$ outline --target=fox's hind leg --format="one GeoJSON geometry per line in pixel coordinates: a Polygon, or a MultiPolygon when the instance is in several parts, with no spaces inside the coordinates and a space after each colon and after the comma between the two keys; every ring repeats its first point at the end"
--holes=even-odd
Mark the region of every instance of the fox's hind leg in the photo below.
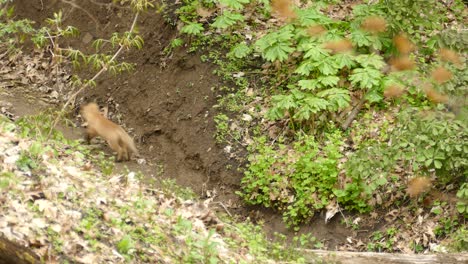
{"type": "Polygon", "coordinates": [[[127,161],[131,160],[130,159],[130,156],[128,151],[128,147],[125,143],[120,137],[119,139],[119,144],[122,156],[123,159],[127,161]]]}
{"type": "Polygon", "coordinates": [[[112,141],[108,141],[108,143],[112,150],[115,150],[113,151],[117,152],[117,157],[116,161],[119,162],[121,162],[124,156],[123,149],[118,143],[119,142],[112,141]]]}

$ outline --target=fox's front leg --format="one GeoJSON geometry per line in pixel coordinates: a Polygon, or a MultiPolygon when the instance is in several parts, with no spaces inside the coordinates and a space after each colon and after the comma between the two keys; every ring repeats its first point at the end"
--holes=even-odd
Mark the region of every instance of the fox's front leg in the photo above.
{"type": "Polygon", "coordinates": [[[87,144],[90,144],[91,140],[98,135],[97,134],[97,133],[95,129],[88,127],[86,130],[85,136],[85,140],[87,144]]]}

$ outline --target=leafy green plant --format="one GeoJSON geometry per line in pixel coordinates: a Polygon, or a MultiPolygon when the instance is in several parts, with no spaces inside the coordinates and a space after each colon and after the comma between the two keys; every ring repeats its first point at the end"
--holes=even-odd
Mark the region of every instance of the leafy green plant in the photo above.
{"type": "Polygon", "coordinates": [[[32,142],[28,149],[22,151],[19,158],[16,162],[17,165],[21,170],[26,171],[33,170],[38,168],[40,162],[38,162],[42,159],[42,155],[46,154],[49,155],[55,155],[56,151],[54,150],[49,146],[42,144],[41,142],[35,141],[36,142],[32,142]]]}
{"type": "Polygon", "coordinates": [[[50,227],[47,229],[47,233],[51,240],[52,244],[53,247],[56,252],[60,253],[64,252],[62,248],[64,244],[64,241],[61,240],[59,234],[51,228],[50,227]]]}
{"type": "Polygon", "coordinates": [[[216,124],[216,133],[215,137],[218,143],[219,142],[220,143],[225,141],[226,139],[226,137],[229,133],[229,127],[228,120],[229,120],[228,116],[227,116],[223,114],[219,114],[215,116],[214,120],[216,124]]]}
{"type": "Polygon", "coordinates": [[[191,35],[197,35],[201,34],[204,29],[202,25],[203,24],[197,23],[190,23],[186,25],[185,25],[181,28],[180,32],[183,33],[191,35]]]}
{"type": "Polygon", "coordinates": [[[116,246],[117,246],[117,251],[126,256],[127,260],[129,260],[132,258],[130,257],[134,250],[134,245],[135,243],[129,235],[125,235],[116,246]]]}
{"type": "Polygon", "coordinates": [[[293,35],[294,37],[293,31],[294,27],[292,25],[288,25],[281,28],[277,31],[274,31],[264,36],[255,43],[256,48],[262,55],[266,60],[271,61],[277,61],[275,60],[283,61],[287,59],[289,54],[295,50],[292,46],[293,35]]]}
{"type": "Polygon", "coordinates": [[[165,179],[161,181],[161,186],[162,190],[168,194],[174,194],[179,197],[180,197],[185,200],[195,199],[197,196],[195,192],[192,189],[184,187],[179,186],[174,179],[165,179]]]}
{"type": "Polygon", "coordinates": [[[107,158],[103,152],[99,152],[99,154],[96,158],[96,162],[100,168],[102,173],[106,176],[110,176],[112,173],[114,169],[115,165],[115,157],[113,156],[107,158]]]}
{"type": "Polygon", "coordinates": [[[342,188],[334,191],[335,194],[338,198],[338,202],[348,209],[353,209],[363,212],[367,211],[371,208],[368,201],[376,190],[388,182],[387,178],[390,174],[390,169],[394,163],[391,153],[374,146],[364,146],[353,154],[345,164],[346,176],[348,179],[342,188]]]}
{"type": "MultiPolygon", "coordinates": [[[[432,112],[422,114],[409,109],[400,113],[398,122],[398,126],[380,141],[372,140],[362,143],[360,149],[352,154],[345,165],[347,177],[351,179],[350,183],[346,184],[342,190],[336,192],[340,202],[344,203],[361,197],[363,202],[371,198],[372,194],[387,184],[388,180],[398,165],[408,170],[414,175],[429,175],[434,171],[440,184],[463,182],[466,181],[466,174],[468,147],[465,139],[468,135],[465,124],[449,114],[432,112]]],[[[351,208],[365,210],[370,209],[365,202],[357,205],[357,208],[353,204],[351,208]]]]}
{"type": "MultiPolygon", "coordinates": [[[[20,133],[22,137],[32,137],[40,141],[46,141],[49,139],[53,139],[57,141],[66,142],[66,139],[60,131],[52,129],[53,123],[53,115],[57,114],[50,111],[46,111],[35,115],[25,116],[18,119],[17,123],[20,133]]],[[[69,124],[69,120],[64,119],[65,124],[69,124]]]]}
{"type": "Polygon", "coordinates": [[[334,197],[333,191],[338,178],[338,160],[341,156],[339,149],[342,142],[340,133],[326,134],[326,143],[322,147],[312,136],[302,135],[296,142],[291,150],[283,144],[272,146],[265,145],[266,138],[262,137],[256,140],[256,153],[248,156],[250,162],[242,182],[242,190],[240,194],[249,204],[261,204],[267,207],[273,207],[283,212],[284,218],[288,224],[296,225],[302,221],[311,217],[316,211],[324,208],[334,197]]]}
{"type": "Polygon", "coordinates": [[[168,56],[175,50],[180,47],[184,45],[184,40],[180,38],[173,38],[168,45],[164,48],[163,53],[167,56],[168,56]]]}
{"type": "Polygon", "coordinates": [[[457,228],[459,225],[459,223],[457,219],[456,218],[444,217],[440,219],[438,224],[435,228],[434,230],[434,234],[440,237],[447,236],[451,235],[457,228]]]}
{"type": "Polygon", "coordinates": [[[236,23],[244,21],[244,16],[240,14],[229,11],[225,11],[221,14],[223,15],[218,16],[212,24],[212,27],[220,29],[226,29],[231,26],[235,25],[236,23]]]}
{"type": "Polygon", "coordinates": [[[229,57],[233,57],[239,59],[245,58],[247,56],[252,52],[251,48],[245,43],[240,43],[232,47],[231,51],[226,55],[229,57]]]}
{"type": "Polygon", "coordinates": [[[367,249],[370,251],[375,251],[379,252],[384,251],[391,251],[394,245],[395,241],[395,237],[394,237],[397,232],[398,231],[394,228],[389,228],[391,229],[388,229],[384,232],[378,231],[374,232],[371,236],[370,241],[372,241],[367,244],[367,249]]]}
{"type": "Polygon", "coordinates": [[[466,171],[468,164],[467,158],[468,154],[468,143],[465,139],[468,137],[466,124],[460,121],[455,119],[449,114],[434,112],[430,112],[425,115],[419,114],[410,110],[403,112],[400,116],[400,124],[402,124],[395,132],[391,139],[393,143],[392,148],[397,151],[397,158],[404,161],[406,165],[416,172],[422,170],[428,172],[431,170],[435,170],[441,183],[445,183],[459,177],[466,179],[467,176],[466,171]]]}
{"type": "Polygon", "coordinates": [[[468,216],[468,185],[467,183],[463,183],[458,191],[456,195],[459,200],[458,201],[456,206],[459,213],[465,216],[465,217],[468,216]]]}
{"type": "Polygon", "coordinates": [[[3,172],[1,173],[0,174],[0,189],[1,191],[8,190],[9,186],[13,184],[15,184],[19,182],[14,173],[10,172],[3,172]]]}
{"type": "Polygon", "coordinates": [[[459,228],[452,236],[454,243],[452,243],[451,242],[450,247],[457,252],[463,252],[468,250],[468,229],[464,226],[463,226],[459,228]]]}
{"type": "MultiPolygon", "coordinates": [[[[262,57],[270,61],[280,61],[291,60],[290,54],[295,52],[300,54],[296,58],[297,67],[294,72],[294,78],[290,78],[285,90],[281,94],[273,96],[271,102],[272,103],[267,115],[270,119],[279,120],[288,116],[291,123],[295,122],[311,125],[313,129],[318,127],[315,122],[333,117],[330,113],[337,113],[350,105],[351,94],[362,91],[367,101],[371,103],[381,102],[383,98],[382,93],[385,80],[381,70],[386,64],[382,56],[372,52],[356,55],[345,52],[333,53],[326,45],[332,41],[341,40],[346,32],[340,31],[333,27],[338,27],[338,23],[333,22],[324,15],[312,8],[298,11],[298,24],[289,24],[260,38],[256,43],[257,51],[261,53],[262,57]],[[306,34],[306,27],[318,23],[333,28],[319,37],[311,37],[306,34]]],[[[357,39],[350,38],[358,46],[366,46],[357,39]]]]}
{"type": "Polygon", "coordinates": [[[235,10],[239,10],[243,8],[245,4],[247,4],[251,1],[249,0],[219,0],[219,3],[226,6],[231,8],[235,10]]]}
{"type": "MultiPolygon", "coordinates": [[[[240,237],[240,240],[228,239],[226,242],[240,248],[249,248],[250,252],[254,256],[257,263],[264,263],[272,260],[276,260],[281,262],[306,263],[306,260],[303,255],[302,249],[307,249],[313,247],[320,248],[323,244],[310,234],[303,234],[298,236],[294,236],[291,241],[286,238],[286,236],[275,232],[272,240],[266,237],[262,228],[262,224],[253,224],[247,221],[241,223],[234,223],[226,228],[228,236],[240,237]]],[[[316,263],[322,263],[319,258],[315,259],[316,263]]]]}
{"type": "MultiPolygon", "coordinates": [[[[218,106],[231,113],[229,119],[221,114],[214,118],[218,128],[218,137],[225,141],[231,127],[242,124],[239,117],[255,109],[261,114],[254,117],[252,133],[258,136],[248,150],[249,163],[245,171],[240,194],[247,203],[258,204],[279,210],[290,225],[300,223],[333,201],[343,208],[365,212],[377,205],[390,205],[384,199],[404,194],[404,180],[413,176],[427,176],[435,179],[434,189],[451,183],[458,187],[466,181],[466,126],[463,122],[466,107],[464,102],[458,103],[457,99],[466,97],[466,66],[462,55],[459,63],[447,62],[437,56],[436,50],[441,47],[459,48],[463,46],[463,34],[458,30],[446,30],[441,22],[454,17],[459,21],[463,4],[459,1],[446,8],[439,3],[418,8],[420,0],[410,4],[407,0],[387,1],[374,1],[353,6],[352,13],[339,20],[328,18],[326,8],[328,3],[340,5],[339,1],[311,1],[293,6],[294,17],[283,21],[272,11],[268,1],[252,1],[224,0],[221,8],[210,1],[187,1],[179,10],[185,10],[179,17],[186,26],[197,22],[203,26],[203,34],[189,36],[193,50],[207,51],[203,56],[203,61],[212,62],[219,66],[214,72],[235,86],[222,86],[218,106]],[[422,88],[421,83],[434,81],[427,77],[434,68],[442,66],[454,74],[451,80],[435,87],[448,97],[447,107],[432,103],[422,88]],[[398,54],[393,38],[403,32],[415,46],[414,52],[407,55],[417,66],[413,70],[395,71],[389,60],[398,54]],[[382,20],[385,30],[378,32],[367,32],[362,23],[373,16],[382,20]],[[384,90],[393,85],[401,87],[404,94],[384,99],[384,90]],[[330,140],[338,126],[346,130],[338,141],[330,140]],[[336,43],[346,44],[344,50],[333,48],[336,43]],[[447,108],[456,113],[456,118],[446,112],[447,108]],[[254,97],[254,105],[248,102],[250,96],[254,97]],[[209,12],[200,12],[200,8],[207,8],[209,12]],[[429,12],[420,16],[420,9],[429,12]],[[406,110],[409,105],[415,109],[406,110]]],[[[395,230],[390,230],[371,240],[373,250],[392,250],[395,230]]],[[[414,250],[423,250],[425,246],[415,243],[414,250]]]]}
{"type": "Polygon", "coordinates": [[[177,222],[174,227],[174,235],[184,236],[184,242],[186,246],[185,250],[181,256],[181,261],[185,263],[193,263],[197,262],[204,263],[215,263],[219,262],[218,251],[218,243],[212,240],[211,238],[214,234],[214,230],[211,230],[205,238],[203,235],[197,234],[192,232],[193,225],[191,221],[181,217],[178,217],[177,222]]]}
{"type": "Polygon", "coordinates": [[[27,19],[15,20],[13,19],[15,8],[14,6],[10,6],[7,4],[11,1],[5,0],[1,0],[0,3],[0,48],[6,46],[9,52],[15,51],[19,48],[18,44],[23,43],[27,36],[35,31],[32,26],[33,22],[27,19]]]}

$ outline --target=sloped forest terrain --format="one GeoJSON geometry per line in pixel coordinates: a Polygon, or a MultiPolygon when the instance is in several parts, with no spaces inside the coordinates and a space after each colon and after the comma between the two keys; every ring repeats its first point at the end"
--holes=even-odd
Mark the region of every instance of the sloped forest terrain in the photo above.
{"type": "Polygon", "coordinates": [[[397,1],[201,0],[166,1],[132,0],[41,0],[0,0],[0,150],[2,206],[0,217],[0,233],[22,252],[24,263],[39,261],[66,263],[256,263],[337,261],[313,256],[302,249],[315,249],[399,253],[461,253],[444,259],[452,263],[465,260],[468,245],[467,120],[466,29],[467,9],[462,1],[397,1]],[[106,117],[121,125],[134,139],[139,152],[130,162],[116,162],[105,141],[97,139],[90,145],[84,144],[80,104],[97,102],[106,117]]]}

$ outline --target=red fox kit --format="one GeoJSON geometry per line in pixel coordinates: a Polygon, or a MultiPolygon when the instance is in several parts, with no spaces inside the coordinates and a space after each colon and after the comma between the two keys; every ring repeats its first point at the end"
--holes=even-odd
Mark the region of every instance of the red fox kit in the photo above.
{"type": "Polygon", "coordinates": [[[107,119],[100,113],[98,105],[94,103],[90,103],[82,106],[80,111],[82,116],[88,125],[86,129],[86,141],[89,143],[93,137],[99,136],[106,140],[109,145],[113,150],[117,152],[117,161],[129,160],[132,153],[138,153],[133,141],[131,137],[118,125],[107,119]]]}

